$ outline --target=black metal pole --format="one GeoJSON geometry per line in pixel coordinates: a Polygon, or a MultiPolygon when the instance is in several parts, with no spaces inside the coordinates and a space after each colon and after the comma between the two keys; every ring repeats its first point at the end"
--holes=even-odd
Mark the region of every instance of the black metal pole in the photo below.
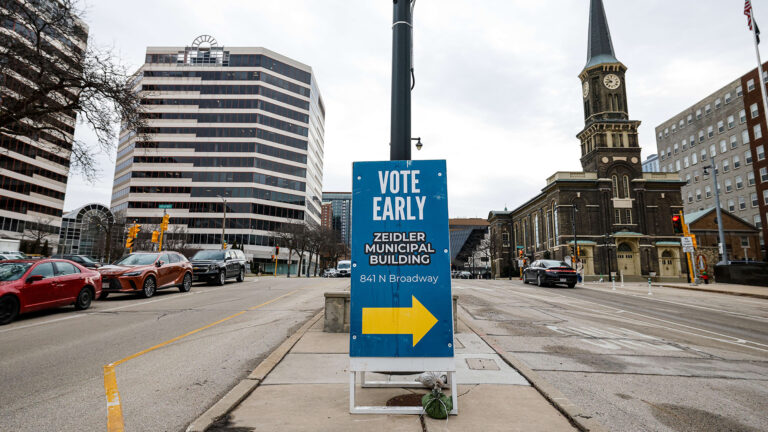
{"type": "Polygon", "coordinates": [[[390,160],[411,160],[411,73],[412,23],[411,0],[394,0],[393,37],[392,88],[391,111],[391,125],[390,160]]]}
{"type": "Polygon", "coordinates": [[[576,263],[576,261],[575,261],[578,256],[578,245],[577,241],[576,222],[575,216],[577,211],[576,205],[574,204],[572,215],[572,226],[574,238],[574,240],[573,257],[572,262],[575,269],[576,263]]]}

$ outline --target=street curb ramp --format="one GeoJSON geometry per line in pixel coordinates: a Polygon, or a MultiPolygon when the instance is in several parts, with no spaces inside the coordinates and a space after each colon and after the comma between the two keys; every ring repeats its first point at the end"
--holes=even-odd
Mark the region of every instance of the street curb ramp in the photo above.
{"type": "Polygon", "coordinates": [[[238,383],[217,402],[195,420],[187,427],[186,432],[204,432],[217,422],[224,418],[257,388],[264,379],[282,360],[307,331],[323,317],[322,311],[309,320],[292,335],[280,345],[252,371],[250,375],[238,383]]]}
{"type": "Polygon", "coordinates": [[[556,388],[521,361],[510,355],[493,339],[472,323],[472,319],[467,311],[462,307],[461,315],[459,320],[482,339],[510,366],[515,369],[525,378],[530,382],[533,387],[578,429],[583,432],[608,432],[608,429],[594,419],[580,407],[574,404],[556,388]]]}

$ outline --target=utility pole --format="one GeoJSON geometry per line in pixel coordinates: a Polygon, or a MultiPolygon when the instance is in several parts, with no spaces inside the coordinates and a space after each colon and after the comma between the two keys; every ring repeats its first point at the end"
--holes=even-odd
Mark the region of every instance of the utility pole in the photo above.
{"type": "Polygon", "coordinates": [[[725,240],[721,207],[720,200],[720,191],[718,187],[717,176],[717,165],[715,159],[711,157],[711,166],[704,168],[707,169],[711,169],[713,173],[713,180],[715,191],[716,212],[718,224],[719,239],[722,249],[722,260],[717,264],[722,265],[728,265],[729,263],[727,247],[725,240]]]}
{"type": "Polygon", "coordinates": [[[223,202],[223,215],[222,232],[222,236],[221,241],[222,249],[225,249],[226,247],[225,235],[226,231],[227,206],[227,202],[225,198],[219,195],[219,198],[221,198],[223,202]]]}
{"type": "Polygon", "coordinates": [[[572,216],[572,226],[574,238],[574,245],[572,263],[574,270],[576,267],[576,261],[579,256],[578,242],[577,238],[576,225],[576,219],[575,217],[578,210],[574,202],[572,216]]]}
{"type": "Polygon", "coordinates": [[[393,35],[392,89],[391,106],[391,125],[390,160],[411,160],[411,107],[412,41],[413,32],[412,13],[412,5],[411,0],[394,0],[393,35]]]}

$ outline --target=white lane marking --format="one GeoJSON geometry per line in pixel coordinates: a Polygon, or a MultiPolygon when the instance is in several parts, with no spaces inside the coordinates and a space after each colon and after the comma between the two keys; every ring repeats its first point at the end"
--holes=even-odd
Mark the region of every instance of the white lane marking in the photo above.
{"type": "MultiPolygon", "coordinates": [[[[745,345],[745,343],[764,347],[768,347],[768,345],[757,342],[742,339],[732,336],[711,331],[679,323],[634,312],[628,311],[627,314],[632,314],[646,318],[678,326],[735,340],[735,341],[718,338],[675,328],[668,326],[639,321],[635,320],[635,322],[647,325],[651,325],[671,331],[700,337],[713,340],[720,342],[744,347],[765,352],[768,352],[768,349],[759,348],[754,346],[745,345]],[[738,340],[744,340],[744,343],[737,343],[738,340]]],[[[571,301],[575,300],[600,306],[604,308],[612,309],[611,307],[597,302],[554,294],[554,296],[560,297],[571,301]]],[[[611,312],[601,312],[574,304],[569,305],[580,308],[589,312],[598,313],[609,316],[614,316],[611,312]]],[[[517,293],[538,300],[552,300],[543,298],[533,295],[528,295],[521,293],[517,293]]]]}

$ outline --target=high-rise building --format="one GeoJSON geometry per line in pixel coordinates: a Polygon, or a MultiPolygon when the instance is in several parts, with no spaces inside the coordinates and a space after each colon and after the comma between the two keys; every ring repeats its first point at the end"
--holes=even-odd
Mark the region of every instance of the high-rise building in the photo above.
{"type": "MultiPolygon", "coordinates": [[[[76,113],[72,111],[61,111],[51,115],[50,122],[40,125],[33,140],[31,131],[24,131],[28,124],[27,119],[21,119],[13,128],[19,130],[20,135],[0,134],[0,238],[45,240],[55,247],[60,232],[66,187],[69,173],[70,159],[76,122],[76,113]],[[45,129],[55,124],[55,130],[45,129]]],[[[13,58],[2,60],[0,87],[0,113],[14,110],[13,105],[20,99],[15,99],[15,94],[25,98],[37,89],[35,82],[37,72],[26,60],[13,58]]],[[[51,48],[45,52],[61,60],[59,67],[74,69],[86,50],[88,27],[79,20],[75,25],[77,30],[69,35],[41,31],[41,37],[51,48]]],[[[35,37],[21,18],[14,20],[13,15],[6,12],[0,30],[3,34],[2,40],[10,46],[20,43],[29,43],[28,39],[35,37]]],[[[0,8],[9,11],[17,7],[35,8],[38,3],[10,0],[0,3],[0,8]]],[[[74,97],[74,92],[62,91],[55,94],[62,102],[74,97]]],[[[31,13],[25,19],[45,12],[28,8],[31,13]]],[[[39,24],[44,22],[41,17],[39,24]]]]}
{"type": "Polygon", "coordinates": [[[584,128],[577,136],[581,143],[582,172],[558,172],[551,176],[540,193],[511,212],[513,244],[531,260],[548,259],[561,259],[578,254],[584,265],[585,273],[594,277],[616,272],[631,280],[644,280],[653,273],[660,278],[675,280],[681,277],[684,260],[679,238],[674,233],[671,216],[683,210],[680,192],[682,184],[675,173],[642,173],[641,150],[638,140],[639,121],[629,119],[625,67],[616,57],[602,0],[591,0],[587,63],[580,75],[583,96],[584,128]]]}
{"type": "Polygon", "coordinates": [[[322,205],[321,226],[329,229],[333,229],[333,207],[332,203],[323,203],[322,205]]]}
{"type": "Polygon", "coordinates": [[[762,231],[760,241],[764,248],[768,229],[763,223],[768,214],[768,163],[764,149],[768,143],[762,136],[766,124],[764,117],[757,68],[731,82],[656,127],[656,136],[661,172],[676,173],[685,182],[682,192],[686,214],[696,213],[715,207],[715,187],[711,176],[705,174],[705,167],[715,165],[718,170],[718,184],[721,206],[736,216],[753,224],[762,231]]]}
{"type": "Polygon", "coordinates": [[[323,192],[323,202],[332,204],[332,210],[333,218],[332,227],[338,234],[340,240],[351,248],[351,222],[352,192],[323,192]]]}
{"type": "Polygon", "coordinates": [[[224,242],[241,246],[249,256],[269,262],[281,227],[284,223],[305,222],[320,224],[324,142],[324,107],[315,76],[311,67],[264,48],[222,47],[212,36],[200,36],[188,47],[151,47],[147,49],[146,62],[135,75],[135,86],[147,111],[148,128],[140,131],[122,130],[117,156],[111,208],[114,213],[125,212],[126,220],[147,224],[159,224],[165,206],[170,216],[171,230],[185,232],[190,247],[217,248],[224,242]],[[226,205],[226,226],[223,231],[224,211],[226,205]]]}
{"type": "Polygon", "coordinates": [[[657,154],[652,154],[643,162],[642,167],[643,172],[660,172],[659,158],[657,154]]]}

